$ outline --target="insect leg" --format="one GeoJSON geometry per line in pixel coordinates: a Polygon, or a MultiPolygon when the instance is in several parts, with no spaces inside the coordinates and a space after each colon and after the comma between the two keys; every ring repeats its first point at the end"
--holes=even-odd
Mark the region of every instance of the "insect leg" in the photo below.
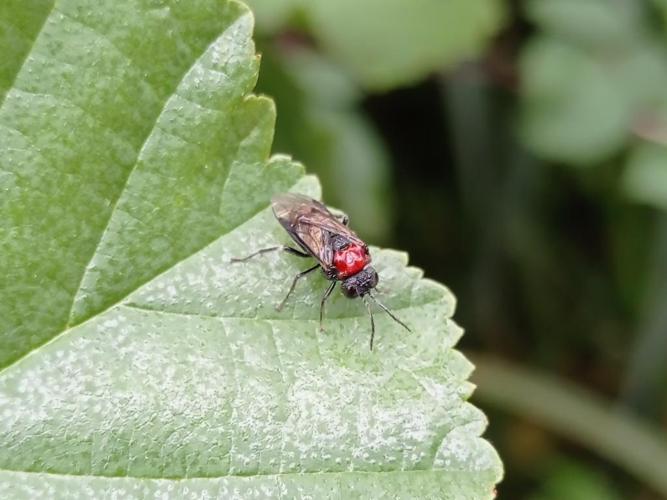
{"type": "Polygon", "coordinates": [[[232,258],[231,262],[235,263],[239,262],[243,262],[248,260],[256,256],[273,251],[282,250],[288,253],[302,257],[310,257],[310,255],[297,249],[287,246],[281,245],[279,246],[269,247],[257,251],[245,257],[239,258],[232,258]]]}
{"type": "Polygon", "coordinates": [[[301,272],[295,275],[288,292],[280,304],[276,308],[276,310],[281,311],[289,297],[293,291],[299,279],[311,272],[319,268],[321,266],[318,264],[301,272]]]}
{"type": "Polygon", "coordinates": [[[281,248],[286,252],[297,256],[306,258],[311,257],[311,255],[307,253],[297,249],[291,247],[285,246],[281,248]]]}
{"type": "Polygon", "coordinates": [[[319,323],[320,331],[324,331],[323,326],[323,322],[325,302],[331,294],[337,282],[333,280],[326,290],[321,300],[320,309],[320,314],[319,323]]]}
{"type": "Polygon", "coordinates": [[[363,299],[369,314],[371,323],[370,351],[374,350],[373,349],[373,344],[375,332],[375,327],[373,314],[372,309],[370,304],[366,299],[364,296],[363,299]]]}

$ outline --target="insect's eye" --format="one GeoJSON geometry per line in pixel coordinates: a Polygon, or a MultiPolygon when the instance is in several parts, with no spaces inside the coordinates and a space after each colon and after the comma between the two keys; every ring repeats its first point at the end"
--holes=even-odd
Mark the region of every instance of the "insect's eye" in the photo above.
{"type": "Polygon", "coordinates": [[[372,272],[370,278],[371,288],[375,288],[379,281],[379,277],[377,273],[374,269],[371,269],[372,272]]]}

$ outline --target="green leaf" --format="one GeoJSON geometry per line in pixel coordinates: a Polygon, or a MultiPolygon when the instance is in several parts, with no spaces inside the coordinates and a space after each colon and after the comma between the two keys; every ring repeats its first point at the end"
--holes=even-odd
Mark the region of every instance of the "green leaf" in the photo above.
{"type": "Polygon", "coordinates": [[[5,0],[0,5],[0,52],[3,56],[0,60],[0,102],[4,97],[7,91],[11,86],[19,69],[31,47],[34,39],[52,8],[53,2],[48,0],[5,0]]]}
{"type": "Polygon", "coordinates": [[[624,173],[623,182],[624,191],[632,198],[667,211],[667,144],[644,144],[635,148],[629,158],[627,168],[624,173]]]}
{"type": "Polygon", "coordinates": [[[313,35],[327,51],[368,87],[379,89],[403,85],[419,80],[433,71],[477,55],[500,27],[504,19],[504,6],[499,0],[450,0],[445,2],[437,0],[367,0],[360,2],[353,0],[281,0],[269,2],[265,0],[250,0],[250,4],[256,11],[261,25],[271,32],[286,22],[291,11],[303,12],[313,35]]]}
{"type": "Polygon", "coordinates": [[[528,0],[526,4],[527,15],[531,20],[539,25],[541,29],[561,38],[576,42],[581,45],[591,48],[622,48],[633,43],[641,34],[641,5],[636,2],[610,2],[606,0],[528,0]]]}
{"type": "Polygon", "coordinates": [[[523,138],[534,150],[545,157],[576,164],[589,164],[609,156],[620,148],[626,139],[633,112],[626,90],[618,79],[612,78],[605,66],[582,50],[552,38],[541,37],[530,44],[522,55],[521,66],[523,82],[523,106],[520,126],[523,138]]]}
{"type": "MultiPolygon", "coordinates": [[[[489,498],[502,469],[494,449],[479,436],[487,423],[483,414],[465,401],[474,387],[466,381],[472,367],[453,347],[462,331],[450,320],[455,300],[445,287],[424,279],[397,251],[371,249],[381,278],[381,297],[415,332],[409,335],[384,315],[377,314],[377,350],[368,352],[368,320],[362,303],[336,296],[328,307],[325,333],[318,332],[318,305],[325,281],[320,275],[302,283],[283,314],[274,310],[290,279],[305,263],[285,255],[268,255],[243,265],[230,263],[230,258],[288,238],[268,210],[270,194],[290,189],[318,196],[319,183],[286,157],[269,157],[275,115],[271,100],[251,95],[259,66],[251,38],[252,17],[243,5],[225,0],[196,0],[185,2],[63,0],[48,6],[22,34],[33,39],[20,46],[0,109],[0,235],[3,245],[0,290],[0,498],[143,497],[304,497],[489,498]]],[[[23,17],[19,2],[3,10],[2,25],[23,17]]]]}
{"type": "Polygon", "coordinates": [[[636,4],[601,0],[534,0],[528,3],[528,14],[543,31],[529,42],[521,57],[522,104],[520,130],[527,145],[540,155],[550,159],[576,165],[589,165],[606,160],[626,147],[636,124],[653,111],[657,103],[664,101],[667,84],[667,68],[664,45],[656,40],[647,23],[643,23],[636,4]]]}

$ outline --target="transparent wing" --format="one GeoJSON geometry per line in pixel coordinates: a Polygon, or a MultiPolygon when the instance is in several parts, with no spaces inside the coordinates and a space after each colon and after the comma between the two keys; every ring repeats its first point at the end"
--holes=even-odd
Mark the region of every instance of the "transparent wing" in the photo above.
{"type": "Polygon", "coordinates": [[[312,255],[326,268],[332,266],[333,256],[333,250],[330,244],[331,235],[340,235],[359,245],[366,245],[348,227],[344,225],[320,202],[306,196],[294,193],[283,193],[272,197],[272,205],[274,214],[281,224],[301,247],[312,255]]]}

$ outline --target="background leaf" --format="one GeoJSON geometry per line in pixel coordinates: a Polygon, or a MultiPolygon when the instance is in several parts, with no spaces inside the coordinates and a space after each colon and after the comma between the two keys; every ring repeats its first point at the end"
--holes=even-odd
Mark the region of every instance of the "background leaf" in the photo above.
{"type": "Polygon", "coordinates": [[[623,185],[627,194],[635,199],[655,206],[662,209],[667,209],[667,145],[646,144],[635,149],[628,162],[628,166],[623,181],[623,185]]]}
{"type": "MultiPolygon", "coordinates": [[[[316,306],[325,283],[321,275],[299,285],[298,297],[279,315],[274,308],[289,278],[304,264],[278,254],[243,265],[230,265],[230,258],[288,238],[267,209],[271,193],[291,189],[318,196],[318,182],[286,157],[269,157],[274,117],[272,101],[251,95],[259,67],[251,39],[252,17],[243,5],[222,0],[152,3],[65,0],[48,6],[21,30],[34,38],[6,74],[7,91],[0,108],[0,168],[2,260],[0,298],[0,498],[69,497],[228,496],[453,498],[489,498],[502,470],[496,452],[479,436],[487,424],[483,414],[466,402],[474,386],[465,381],[472,367],[453,347],[462,332],[451,320],[455,300],[446,288],[422,278],[421,270],[406,267],[405,254],[372,249],[381,279],[381,296],[416,332],[409,335],[385,316],[378,315],[377,350],[368,352],[368,321],[362,304],[336,295],[329,307],[325,333],[318,333],[316,306]]],[[[4,25],[21,18],[19,3],[2,10],[4,25]]]]}
{"type": "Polygon", "coordinates": [[[316,0],[312,1],[282,0],[271,2],[264,0],[253,0],[249,2],[257,14],[260,28],[272,32],[285,25],[291,16],[300,16],[311,29],[312,34],[332,56],[348,69],[360,81],[371,88],[386,88],[410,83],[443,66],[453,64],[477,54],[501,25],[504,15],[503,3],[497,0],[452,0],[445,2],[434,0],[367,0],[363,2],[316,0]]]}
{"type": "Polygon", "coordinates": [[[667,67],[664,48],[641,22],[643,10],[639,2],[607,2],[603,0],[586,0],[580,3],[569,0],[532,0],[527,3],[527,15],[543,30],[528,45],[521,57],[521,71],[523,90],[521,133],[528,146],[541,156],[554,160],[579,165],[589,165],[608,159],[623,148],[645,121],[655,121],[654,110],[667,100],[667,67]]]}

